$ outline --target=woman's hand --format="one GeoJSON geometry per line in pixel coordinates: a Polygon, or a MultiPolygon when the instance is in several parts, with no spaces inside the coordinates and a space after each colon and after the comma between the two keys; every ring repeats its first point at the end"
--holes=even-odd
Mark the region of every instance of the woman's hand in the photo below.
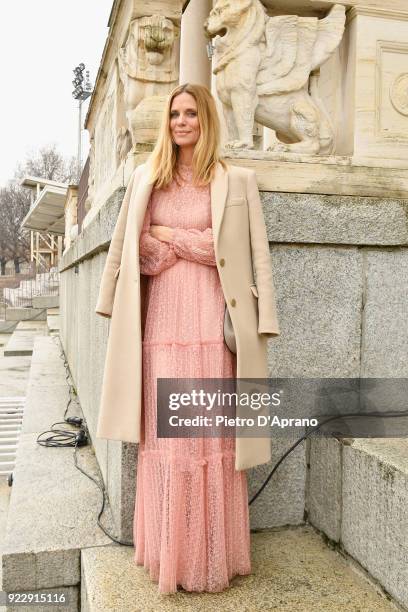
{"type": "Polygon", "coordinates": [[[173,237],[173,228],[165,226],[157,225],[151,225],[149,231],[152,237],[165,242],[170,242],[173,237]]]}

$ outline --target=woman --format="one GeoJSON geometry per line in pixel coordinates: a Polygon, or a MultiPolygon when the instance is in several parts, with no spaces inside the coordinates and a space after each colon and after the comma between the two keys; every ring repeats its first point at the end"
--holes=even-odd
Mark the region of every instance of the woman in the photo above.
{"type": "Polygon", "coordinates": [[[178,585],[188,591],[222,591],[234,575],[251,572],[247,486],[244,468],[268,461],[270,457],[269,439],[199,438],[158,438],[156,431],[156,378],[196,378],[267,377],[266,354],[267,338],[278,334],[268,243],[254,173],[240,168],[229,168],[219,157],[219,123],[213,98],[205,87],[187,84],[176,88],[169,96],[157,144],[146,166],[132,177],[134,184],[128,187],[111,243],[96,312],[112,318],[104,376],[114,368],[114,354],[119,352],[119,313],[128,315],[135,304],[125,304],[124,281],[115,287],[111,279],[121,277],[126,264],[130,291],[136,278],[130,251],[134,236],[129,235],[139,205],[145,207],[139,238],[139,272],[147,281],[141,324],[142,347],[143,412],[140,419],[140,435],[128,431],[139,427],[139,421],[123,415],[120,424],[108,407],[119,396],[120,388],[112,382],[103,388],[97,436],[112,439],[140,440],[134,525],[135,562],[148,568],[152,579],[158,582],[161,594],[175,592],[178,585]],[[225,345],[223,332],[225,301],[228,305],[237,340],[237,358],[225,345]],[[150,174],[149,189],[141,178],[141,172],[150,174]],[[258,288],[252,277],[255,270],[258,288]],[[244,359],[244,346],[249,358],[244,359]]]}

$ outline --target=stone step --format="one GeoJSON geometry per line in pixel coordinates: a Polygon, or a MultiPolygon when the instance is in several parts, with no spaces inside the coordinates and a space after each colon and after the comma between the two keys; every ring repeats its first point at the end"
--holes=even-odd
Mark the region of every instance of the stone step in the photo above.
{"type": "Polygon", "coordinates": [[[351,610],[366,612],[387,612],[397,610],[396,606],[381,593],[340,554],[329,549],[321,537],[310,526],[251,533],[252,559],[252,575],[234,577],[230,587],[219,593],[196,593],[180,591],[170,595],[159,595],[157,584],[150,579],[148,570],[135,564],[133,559],[134,551],[132,547],[113,545],[83,549],[81,553],[81,612],[172,612],[205,612],[290,612],[299,611],[303,612],[351,610]]]}
{"type": "Polygon", "coordinates": [[[59,306],[59,295],[41,295],[37,296],[33,296],[32,300],[32,304],[34,308],[54,308],[59,306]]]}
{"type": "Polygon", "coordinates": [[[0,321],[0,334],[8,334],[13,332],[16,327],[17,327],[18,321],[10,321],[2,319],[0,321]]]}
{"type": "Polygon", "coordinates": [[[21,430],[21,425],[24,413],[25,397],[2,397],[0,404],[0,476],[7,476],[13,472],[16,460],[16,453],[21,430]]]}
{"type": "Polygon", "coordinates": [[[11,462],[13,463],[13,469],[14,469],[16,450],[11,450],[8,452],[4,451],[0,451],[0,465],[2,465],[3,461],[8,463],[11,462]]]}
{"type": "Polygon", "coordinates": [[[4,356],[31,356],[32,354],[34,338],[37,332],[29,330],[22,331],[19,327],[20,324],[18,324],[4,350],[4,356]]]}
{"type": "Polygon", "coordinates": [[[12,438],[18,438],[19,435],[21,431],[21,428],[14,428],[16,429],[11,429],[4,431],[0,431],[0,446],[2,442],[2,441],[7,439],[8,441],[12,438]]]}
{"type": "Polygon", "coordinates": [[[15,428],[20,426],[21,424],[21,417],[20,419],[16,419],[15,420],[14,415],[1,415],[0,413],[0,430],[7,431],[11,429],[15,429],[15,428]],[[8,417],[13,416],[12,420],[8,417]]]}
{"type": "Polygon", "coordinates": [[[29,321],[20,321],[14,330],[4,350],[4,356],[32,356],[34,338],[40,333],[46,331],[45,322],[29,321]]]}
{"type": "Polygon", "coordinates": [[[51,307],[47,308],[47,313],[52,315],[56,315],[59,314],[60,311],[59,306],[55,306],[57,307],[51,307]]]}
{"type": "Polygon", "coordinates": [[[307,500],[308,520],[340,547],[371,575],[404,609],[408,609],[408,440],[404,438],[351,439],[345,444],[341,444],[336,439],[313,440],[310,458],[309,490],[307,500]]]}
{"type": "Polygon", "coordinates": [[[5,404],[24,403],[25,399],[25,396],[14,396],[10,397],[1,397],[0,400],[0,405],[5,404]]]}
{"type": "Polygon", "coordinates": [[[47,326],[50,333],[54,333],[59,332],[60,324],[59,307],[54,307],[56,308],[47,308],[47,326]]]}
{"type": "Polygon", "coordinates": [[[17,321],[28,320],[34,319],[38,321],[42,320],[46,320],[46,308],[20,307],[14,307],[8,306],[6,312],[7,322],[17,321]]]}

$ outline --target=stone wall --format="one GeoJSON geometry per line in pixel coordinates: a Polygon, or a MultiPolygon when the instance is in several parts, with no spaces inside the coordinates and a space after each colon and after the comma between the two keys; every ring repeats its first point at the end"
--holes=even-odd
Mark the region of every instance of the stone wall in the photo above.
{"type": "MultiPolygon", "coordinates": [[[[406,297],[408,290],[407,212],[408,200],[391,198],[274,192],[261,192],[263,207],[270,243],[276,289],[281,335],[269,343],[269,364],[271,377],[352,377],[365,376],[388,377],[407,376],[408,328],[406,313],[406,297]]],[[[112,196],[62,259],[61,269],[61,335],[91,435],[95,433],[109,321],[93,313],[107,250],[124,191],[120,189],[112,196]]],[[[288,458],[271,483],[250,509],[253,528],[302,523],[304,517],[306,477],[307,473],[305,449],[303,444],[288,458]]],[[[134,483],[137,446],[93,439],[96,453],[102,470],[118,525],[126,537],[130,537],[135,488],[134,483]]],[[[249,471],[250,492],[254,492],[274,463],[288,446],[282,439],[272,441],[273,463],[249,471]]]]}
{"type": "MultiPolygon", "coordinates": [[[[256,169],[269,237],[277,296],[281,335],[269,343],[269,366],[272,377],[310,377],[407,376],[408,327],[405,307],[408,284],[408,164],[406,94],[402,64],[407,53],[408,15],[405,0],[390,0],[384,10],[382,0],[319,1],[311,0],[264,0],[269,17],[294,15],[324,18],[332,8],[336,47],[327,52],[327,61],[309,77],[331,121],[327,121],[319,142],[310,142],[309,133],[316,133],[323,120],[311,112],[312,120],[302,131],[302,143],[293,140],[292,124],[297,115],[316,109],[306,96],[288,121],[284,113],[298,90],[282,91],[283,100],[277,110],[271,100],[265,102],[267,121],[259,113],[254,126],[248,124],[228,152],[229,162],[256,169]],[[240,140],[262,134],[254,149],[242,148],[240,140]],[[280,129],[281,142],[277,143],[275,129],[280,129]]],[[[162,100],[179,77],[194,78],[194,67],[201,81],[211,85],[221,116],[224,109],[217,93],[217,76],[211,73],[219,59],[232,60],[220,45],[218,58],[208,62],[202,49],[187,42],[203,31],[203,14],[194,12],[194,5],[203,0],[191,0],[182,24],[182,0],[115,0],[110,19],[110,30],[85,125],[91,136],[89,208],[82,231],[61,259],[61,336],[107,488],[120,538],[131,539],[135,486],[137,446],[95,439],[95,434],[109,323],[94,312],[107,251],[127,181],[134,167],[144,161],[154,140],[162,100]],[[147,60],[158,57],[149,33],[159,28],[168,44],[159,69],[154,70],[147,60]]],[[[341,470],[341,443],[328,449],[315,443],[313,448],[303,443],[290,455],[250,510],[252,528],[303,523],[306,511],[328,536],[338,538],[338,507],[342,502],[337,477],[341,470]],[[318,494],[336,495],[320,514],[305,491],[320,499],[318,494]],[[327,467],[328,479],[322,475],[319,464],[327,467]],[[331,465],[324,463],[325,452],[331,456],[331,465]],[[316,477],[307,473],[314,462],[316,477]]],[[[250,492],[254,492],[287,446],[283,439],[273,440],[273,464],[248,471],[250,492]]],[[[245,61],[236,64],[234,74],[238,77],[241,69],[252,75],[245,61]]],[[[242,109],[238,104],[230,125],[237,127],[242,109]]],[[[245,90],[251,112],[261,112],[245,90]]],[[[220,92],[230,95],[220,79],[220,92]]],[[[258,23],[262,23],[262,8],[258,6],[258,23]]],[[[263,34],[258,30],[260,47],[263,34]]]]}

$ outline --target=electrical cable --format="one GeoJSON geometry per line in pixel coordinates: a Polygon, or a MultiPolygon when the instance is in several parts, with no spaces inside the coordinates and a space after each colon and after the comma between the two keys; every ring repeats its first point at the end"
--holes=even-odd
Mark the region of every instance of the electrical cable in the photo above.
{"type": "MultiPolygon", "coordinates": [[[[344,418],[367,417],[371,416],[385,418],[391,418],[403,416],[408,416],[408,411],[401,411],[403,412],[389,413],[386,414],[377,412],[349,413],[333,415],[312,428],[292,445],[280,458],[275,464],[273,468],[259,489],[251,498],[248,505],[252,504],[260,494],[266,486],[279,466],[288,455],[304,440],[327,423],[333,420],[338,420],[344,418]]],[[[333,432],[329,435],[334,438],[337,434],[333,432]]]]}

